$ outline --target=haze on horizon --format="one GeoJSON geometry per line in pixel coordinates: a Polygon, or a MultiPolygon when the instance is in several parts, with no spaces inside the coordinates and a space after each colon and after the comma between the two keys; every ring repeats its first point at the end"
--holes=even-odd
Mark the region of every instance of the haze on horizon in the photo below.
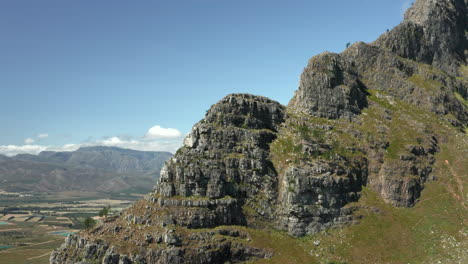
{"type": "Polygon", "coordinates": [[[37,153],[44,150],[74,150],[82,146],[104,145],[143,150],[166,151],[175,152],[193,124],[201,119],[208,108],[227,94],[241,92],[266,96],[286,105],[297,87],[299,77],[309,58],[324,51],[341,52],[348,42],[362,41],[369,42],[401,21],[402,15],[411,2],[407,0],[357,1],[334,0],[325,2],[300,0],[288,1],[141,1],[137,3],[122,0],[108,1],[8,0],[0,2],[0,30],[3,36],[0,46],[0,54],[4,61],[0,67],[0,85],[4,100],[0,106],[0,122],[3,128],[0,132],[0,154],[37,153]]]}

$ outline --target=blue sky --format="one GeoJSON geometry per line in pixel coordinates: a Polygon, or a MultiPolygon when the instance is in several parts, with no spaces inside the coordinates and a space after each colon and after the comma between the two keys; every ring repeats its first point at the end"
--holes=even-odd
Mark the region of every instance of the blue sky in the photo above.
{"type": "Polygon", "coordinates": [[[11,155],[23,152],[36,153],[42,150],[72,150],[84,145],[111,145],[146,150],[175,150],[192,125],[201,119],[210,106],[229,93],[249,93],[266,96],[286,105],[298,86],[299,77],[309,58],[324,51],[342,52],[347,42],[362,41],[369,42],[401,22],[403,11],[411,2],[407,0],[336,0],[324,1],[302,0],[277,1],[235,0],[174,0],[168,1],[132,0],[0,0],[0,58],[0,89],[3,101],[0,105],[0,153],[11,155]]]}

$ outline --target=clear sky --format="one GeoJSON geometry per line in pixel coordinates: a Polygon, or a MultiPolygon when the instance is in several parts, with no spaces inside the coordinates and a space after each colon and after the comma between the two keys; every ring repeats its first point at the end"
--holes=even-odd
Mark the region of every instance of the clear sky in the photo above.
{"type": "Polygon", "coordinates": [[[175,150],[192,125],[201,119],[210,106],[229,93],[250,93],[269,97],[286,105],[298,86],[299,77],[309,58],[324,51],[341,52],[348,42],[361,41],[370,42],[402,20],[402,15],[410,0],[333,0],[325,1],[307,0],[269,1],[251,0],[0,0],[0,88],[1,94],[0,113],[0,153],[11,155],[24,152],[35,153],[45,149],[71,150],[84,145],[111,145],[146,150],[175,150]]]}

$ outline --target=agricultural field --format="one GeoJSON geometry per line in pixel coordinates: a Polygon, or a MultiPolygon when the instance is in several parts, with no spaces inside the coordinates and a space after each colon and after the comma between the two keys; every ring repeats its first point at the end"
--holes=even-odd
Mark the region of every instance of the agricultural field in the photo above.
{"type": "Polygon", "coordinates": [[[14,193],[0,192],[0,264],[23,263],[48,263],[51,251],[61,245],[68,234],[72,234],[82,229],[84,220],[89,217],[100,220],[98,213],[102,208],[110,206],[110,215],[117,213],[135,201],[142,198],[143,194],[133,193],[105,194],[101,193],[66,192],[49,194],[45,193],[14,193]]]}

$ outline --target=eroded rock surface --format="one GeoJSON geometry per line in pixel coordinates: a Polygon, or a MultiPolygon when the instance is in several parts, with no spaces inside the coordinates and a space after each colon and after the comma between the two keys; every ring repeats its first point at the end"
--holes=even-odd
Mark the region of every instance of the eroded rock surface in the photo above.
{"type": "Polygon", "coordinates": [[[356,43],[340,54],[324,53],[312,58],[302,74],[299,88],[287,107],[267,98],[245,94],[231,94],[212,106],[203,120],[195,125],[174,157],[166,163],[153,192],[134,205],[90,230],[68,238],[65,244],[51,255],[51,263],[99,262],[106,263],[236,263],[272,257],[275,253],[269,249],[254,247],[247,228],[274,228],[286,231],[293,236],[312,234],[323,230],[352,224],[358,221],[354,212],[364,187],[371,189],[392,205],[410,207],[417,203],[426,182],[437,179],[433,169],[436,156],[447,136],[433,129],[433,122],[441,122],[464,130],[468,124],[466,57],[466,0],[418,0],[406,14],[404,22],[372,43],[356,43]]]}
{"type": "Polygon", "coordinates": [[[355,67],[340,55],[326,52],[311,59],[301,76],[300,85],[288,107],[314,116],[334,119],[339,118],[345,118],[349,119],[360,113],[361,109],[367,106],[366,92],[366,88],[363,83],[359,81],[355,67]]]}
{"type": "Polygon", "coordinates": [[[467,23],[467,5],[465,0],[426,0],[424,1],[416,1],[411,8],[406,11],[404,21],[390,32],[381,36],[374,44],[380,47],[385,48],[402,57],[434,66],[443,70],[451,74],[457,74],[460,66],[466,64],[465,50],[468,46],[466,35],[467,23]]]}

